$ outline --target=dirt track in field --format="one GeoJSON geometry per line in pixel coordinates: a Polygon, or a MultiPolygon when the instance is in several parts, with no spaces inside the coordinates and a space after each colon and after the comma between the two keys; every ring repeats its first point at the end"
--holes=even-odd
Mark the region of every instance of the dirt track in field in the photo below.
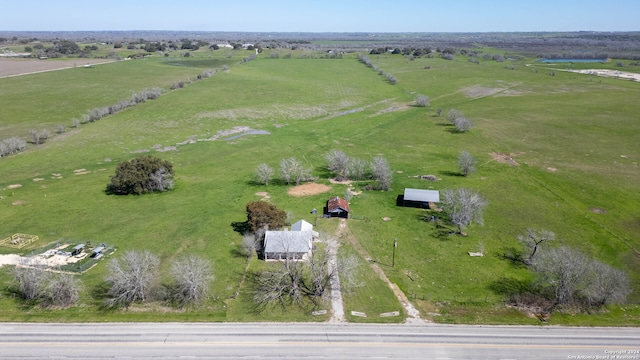
{"type": "Polygon", "coordinates": [[[85,59],[81,58],[75,59],[65,60],[45,59],[47,60],[31,59],[0,58],[0,78],[18,76],[44,72],[67,69],[77,67],[84,67],[87,65],[95,65],[113,62],[116,60],[102,59],[85,59]]]}

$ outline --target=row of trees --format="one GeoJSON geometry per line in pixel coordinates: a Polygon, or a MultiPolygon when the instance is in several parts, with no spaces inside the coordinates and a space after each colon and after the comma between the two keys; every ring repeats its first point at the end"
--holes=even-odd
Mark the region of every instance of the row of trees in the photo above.
{"type": "Polygon", "coordinates": [[[375,71],[377,71],[379,75],[384,76],[385,78],[390,84],[394,85],[397,83],[397,79],[392,75],[388,73],[387,73],[381,69],[370,60],[367,56],[360,54],[359,53],[358,58],[359,61],[375,71]]]}
{"type": "MultiPolygon", "coordinates": [[[[181,257],[172,264],[169,271],[169,281],[165,284],[161,284],[160,260],[157,256],[146,251],[125,251],[121,257],[112,259],[107,265],[107,274],[104,280],[106,285],[104,305],[111,308],[127,307],[136,302],[157,301],[164,301],[179,308],[198,305],[208,298],[210,282],[214,279],[211,265],[208,260],[192,255],[181,257]]],[[[14,292],[31,303],[46,307],[69,307],[77,304],[82,285],[75,275],[58,271],[48,271],[41,267],[17,266],[14,270],[14,292]]]]}
{"type": "Polygon", "coordinates": [[[208,298],[209,294],[210,283],[214,278],[210,261],[194,255],[187,255],[180,258],[173,263],[169,271],[171,282],[165,285],[161,285],[160,259],[155,255],[147,251],[127,251],[119,258],[112,259],[107,266],[108,274],[105,278],[105,282],[108,286],[106,297],[104,304],[108,307],[128,307],[133,303],[159,300],[168,302],[180,308],[187,306],[198,305],[208,298]]]}
{"type": "Polygon", "coordinates": [[[352,180],[362,180],[368,177],[376,181],[377,184],[376,189],[385,190],[389,190],[393,178],[393,174],[387,159],[381,156],[375,156],[369,163],[364,160],[346,155],[343,151],[337,150],[333,150],[324,155],[327,162],[327,169],[333,173],[337,181],[352,180]]]}
{"type": "MultiPolygon", "coordinates": [[[[149,89],[144,89],[131,95],[128,99],[122,100],[115,104],[108,106],[94,108],[81,115],[80,119],[75,118],[71,119],[73,127],[79,127],[79,125],[97,121],[101,119],[150,100],[158,99],[163,93],[163,89],[156,87],[149,89]]],[[[196,76],[195,80],[199,80],[211,77],[216,74],[216,70],[206,70],[196,76]]],[[[174,90],[185,86],[185,82],[179,82],[171,85],[169,89],[174,90]]]]}
{"type": "MultiPolygon", "coordinates": [[[[278,174],[280,180],[288,185],[293,183],[298,186],[301,182],[310,181],[315,179],[312,175],[312,169],[303,165],[299,160],[294,157],[286,159],[282,159],[279,164],[279,170],[278,174]]],[[[270,183],[276,171],[266,163],[262,163],[257,166],[255,173],[256,182],[267,185],[270,183]]]]}

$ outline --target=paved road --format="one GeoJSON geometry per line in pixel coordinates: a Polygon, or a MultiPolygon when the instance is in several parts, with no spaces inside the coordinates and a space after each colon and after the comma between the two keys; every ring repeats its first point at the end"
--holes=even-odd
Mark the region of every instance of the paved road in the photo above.
{"type": "Polygon", "coordinates": [[[586,328],[414,325],[394,325],[318,324],[207,324],[161,323],[93,324],[42,324],[0,323],[0,359],[85,359],[89,358],[110,359],[183,359],[239,358],[262,359],[385,359],[389,358],[420,359],[640,359],[640,328],[586,328]]]}

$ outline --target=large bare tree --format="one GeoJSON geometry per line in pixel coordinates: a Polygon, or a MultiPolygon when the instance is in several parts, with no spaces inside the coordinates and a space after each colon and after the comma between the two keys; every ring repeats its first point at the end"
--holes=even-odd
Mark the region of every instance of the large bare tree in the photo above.
{"type": "Polygon", "coordinates": [[[156,294],[157,287],[159,279],[159,267],[160,261],[157,256],[147,251],[139,251],[129,250],[124,252],[120,258],[115,258],[110,261],[107,266],[107,274],[105,281],[109,287],[105,304],[108,307],[127,307],[133,302],[153,299],[156,294]]]}
{"type": "Polygon", "coordinates": [[[456,225],[460,234],[468,226],[473,222],[483,225],[483,212],[488,203],[480,194],[472,190],[464,188],[459,188],[455,190],[447,189],[442,192],[442,209],[447,213],[450,218],[452,223],[456,225]]]}
{"type": "Polygon", "coordinates": [[[257,166],[255,174],[256,180],[259,183],[261,183],[268,186],[271,179],[273,175],[274,171],[269,165],[265,163],[262,163],[257,166]]]}
{"type": "Polygon", "coordinates": [[[378,183],[378,188],[382,190],[389,190],[391,183],[393,179],[393,175],[392,171],[388,162],[384,157],[380,156],[375,156],[371,162],[371,171],[373,179],[378,183]]]}
{"type": "Polygon", "coordinates": [[[430,100],[428,96],[422,94],[418,94],[417,96],[416,94],[416,105],[419,107],[425,107],[430,106],[430,100]]]}
{"type": "Polygon", "coordinates": [[[625,273],[601,262],[591,259],[579,251],[563,246],[563,247],[542,249],[533,264],[534,271],[537,275],[542,286],[550,289],[553,294],[556,304],[560,305],[569,304],[575,301],[586,300],[592,305],[599,306],[611,303],[622,303],[631,292],[631,283],[625,273]]]}
{"type": "Polygon", "coordinates": [[[528,265],[533,265],[534,257],[541,246],[555,240],[555,234],[551,231],[539,229],[530,228],[526,230],[525,234],[518,236],[518,241],[522,243],[526,248],[528,252],[528,257],[522,261],[528,265]]]}
{"type": "Polygon", "coordinates": [[[471,154],[466,151],[461,151],[458,158],[458,165],[461,172],[465,177],[472,173],[477,169],[475,168],[476,162],[475,158],[471,154]]]}
{"type": "Polygon", "coordinates": [[[210,283],[214,279],[213,272],[210,261],[201,257],[193,255],[186,255],[174,262],[171,267],[171,274],[174,280],[171,290],[171,299],[177,306],[182,307],[190,305],[197,305],[203,302],[208,297],[209,293],[210,283]]]}
{"type": "Polygon", "coordinates": [[[326,158],[328,164],[327,168],[336,175],[336,181],[343,181],[348,179],[348,174],[350,159],[343,151],[337,150],[333,150],[325,155],[325,160],[326,158]]]}

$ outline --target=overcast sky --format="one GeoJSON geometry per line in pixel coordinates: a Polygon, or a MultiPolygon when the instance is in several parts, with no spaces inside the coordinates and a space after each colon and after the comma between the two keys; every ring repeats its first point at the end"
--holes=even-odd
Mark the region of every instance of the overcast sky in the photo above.
{"type": "Polygon", "coordinates": [[[532,1],[512,0],[250,0],[111,0],[104,1],[83,0],[12,0],[0,4],[0,31],[144,30],[238,31],[261,32],[434,32],[551,31],[640,31],[640,0],[595,1],[591,0],[536,0],[532,1]]]}

